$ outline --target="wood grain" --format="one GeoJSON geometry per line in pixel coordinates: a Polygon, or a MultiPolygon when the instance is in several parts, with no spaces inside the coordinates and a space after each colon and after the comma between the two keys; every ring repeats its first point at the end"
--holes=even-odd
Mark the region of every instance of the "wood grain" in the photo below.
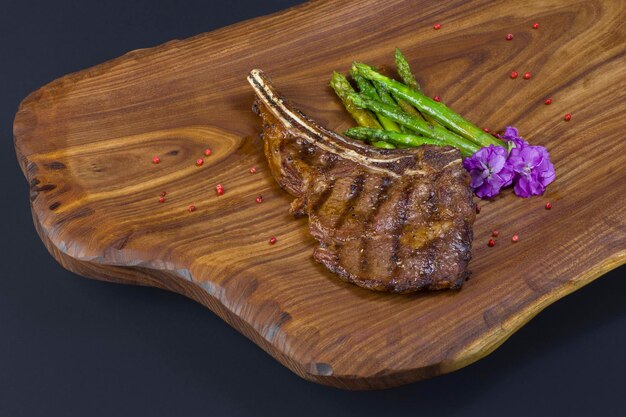
{"type": "Polygon", "coordinates": [[[624,2],[595,0],[574,2],[410,1],[319,1],[187,39],[136,52],[59,79],[30,94],[22,103],[13,124],[16,153],[30,185],[34,224],[50,252],[64,267],[86,276],[109,281],[155,286],[179,292],[208,307],[297,374],[315,382],[353,390],[389,387],[449,372],[487,355],[546,306],[625,262],[626,181],[625,114],[624,2]],[[408,56],[424,89],[481,126],[499,129],[515,124],[529,141],[549,147],[558,176],[544,197],[520,200],[508,192],[483,206],[476,223],[471,278],[462,291],[397,295],[374,293],[343,282],[312,260],[313,239],[307,233],[306,219],[293,220],[287,212],[290,197],[274,183],[263,158],[257,117],[249,110],[254,96],[244,77],[255,66],[268,72],[279,89],[306,113],[331,129],[342,130],[352,124],[326,84],[333,69],[346,72],[352,60],[391,65],[396,45],[408,56]],[[201,168],[193,164],[207,146],[214,151],[201,168]],[[485,245],[494,227],[501,232],[496,247],[485,245]],[[534,74],[530,80],[508,78],[512,70],[534,74]],[[223,197],[214,193],[217,182],[226,188],[223,197]],[[157,203],[160,192],[167,191],[166,203],[157,203]],[[267,245],[270,235],[279,238],[276,245],[267,245]],[[161,156],[161,164],[150,163],[153,155],[161,156]],[[503,39],[508,32],[515,34],[513,42],[503,39]],[[517,244],[510,243],[513,233],[521,237],[517,244]],[[552,201],[552,211],[544,210],[545,201],[552,201]],[[434,22],[442,22],[440,31],[431,29],[434,22]],[[570,123],[562,120],[565,113],[573,114],[570,123]],[[189,203],[198,206],[194,213],[187,212],[189,203]],[[542,103],[548,96],[554,100],[549,107],[542,103]],[[264,203],[254,202],[261,193],[264,203]]]}

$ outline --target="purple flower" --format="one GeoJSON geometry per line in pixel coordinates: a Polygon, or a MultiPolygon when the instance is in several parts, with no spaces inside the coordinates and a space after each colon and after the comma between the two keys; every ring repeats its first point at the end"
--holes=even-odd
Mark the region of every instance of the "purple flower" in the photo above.
{"type": "MultiPolygon", "coordinates": [[[[519,136],[518,129],[514,127],[508,126],[510,127],[506,127],[505,132],[499,137],[509,143],[509,145],[514,145],[515,148],[522,148],[530,144],[526,141],[525,141],[523,137],[519,136]]],[[[509,146],[510,150],[513,146],[509,146]]]]}
{"type": "Polygon", "coordinates": [[[463,161],[463,165],[470,175],[471,179],[470,185],[478,197],[483,198],[491,198],[498,194],[501,188],[511,184],[515,173],[507,163],[507,149],[501,146],[490,145],[481,149],[463,161]]]}
{"type": "Polygon", "coordinates": [[[527,145],[520,148],[515,148],[511,150],[507,164],[515,173],[515,183],[514,190],[515,194],[521,197],[527,197],[543,194],[547,185],[551,183],[555,178],[555,172],[554,167],[550,160],[549,154],[545,147],[527,145]]]}

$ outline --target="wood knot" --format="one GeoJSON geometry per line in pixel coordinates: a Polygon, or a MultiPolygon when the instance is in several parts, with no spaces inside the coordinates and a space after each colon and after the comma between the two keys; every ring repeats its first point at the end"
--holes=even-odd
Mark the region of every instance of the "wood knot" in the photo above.
{"type": "Polygon", "coordinates": [[[57,187],[55,184],[46,184],[40,185],[41,181],[37,178],[33,178],[30,183],[30,200],[33,201],[36,199],[40,192],[47,192],[53,190],[57,187]]]}
{"type": "Polygon", "coordinates": [[[44,167],[54,170],[61,170],[66,168],[65,164],[64,164],[61,162],[55,161],[44,165],[46,166],[44,167]]]}

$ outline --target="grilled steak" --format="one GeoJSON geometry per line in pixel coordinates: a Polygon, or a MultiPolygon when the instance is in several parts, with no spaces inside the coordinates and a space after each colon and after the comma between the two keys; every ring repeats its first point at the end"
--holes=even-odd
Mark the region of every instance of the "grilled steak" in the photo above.
{"type": "Polygon", "coordinates": [[[451,147],[425,146],[408,149],[380,149],[344,137],[317,125],[278,94],[262,71],[253,69],[248,78],[257,96],[253,109],[262,117],[265,154],[274,177],[283,189],[296,197],[291,206],[293,215],[308,215],[310,233],[319,243],[313,254],[314,258],[343,279],[369,289],[396,292],[408,292],[424,289],[460,288],[468,276],[467,267],[471,254],[472,226],[475,219],[475,207],[467,173],[462,167],[460,151],[451,147]]]}

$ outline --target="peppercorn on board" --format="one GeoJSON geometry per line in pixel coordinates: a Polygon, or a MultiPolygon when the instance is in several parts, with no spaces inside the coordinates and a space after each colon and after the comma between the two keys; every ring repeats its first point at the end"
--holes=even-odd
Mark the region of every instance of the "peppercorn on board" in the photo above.
{"type": "Polygon", "coordinates": [[[61,78],[32,93],[22,103],[13,124],[16,152],[29,185],[34,224],[50,252],[64,267],[84,276],[115,282],[154,286],[177,292],[202,303],[298,375],[315,382],[348,389],[386,388],[453,371],[487,355],[546,306],[625,262],[625,198],[624,89],[614,88],[626,74],[621,24],[625,16],[624,3],[596,1],[465,2],[317,1],[194,37],[139,51],[61,78]],[[529,141],[549,147],[558,176],[544,196],[521,200],[509,191],[482,205],[474,229],[472,276],[462,290],[396,295],[372,292],[341,281],[311,258],[315,241],[308,235],[306,219],[293,220],[287,210],[291,199],[272,179],[263,155],[257,118],[250,110],[254,95],[245,79],[251,68],[263,68],[297,107],[330,129],[341,132],[353,124],[327,84],[333,70],[348,72],[352,60],[391,66],[395,47],[401,48],[414,69],[424,92],[439,98],[479,126],[499,130],[515,124],[529,141]],[[512,78],[512,71],[533,76],[512,78]]]}

